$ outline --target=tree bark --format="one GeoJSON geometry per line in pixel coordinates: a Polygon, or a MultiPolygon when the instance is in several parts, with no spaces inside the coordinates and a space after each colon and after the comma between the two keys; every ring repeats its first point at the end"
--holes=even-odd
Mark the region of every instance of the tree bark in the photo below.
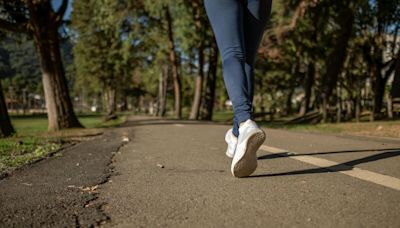
{"type": "Polygon", "coordinates": [[[175,107],[175,116],[178,120],[182,118],[181,97],[182,93],[181,88],[181,83],[180,76],[178,70],[178,60],[175,48],[174,37],[173,27],[173,23],[168,6],[164,8],[165,12],[165,15],[167,23],[168,30],[169,48],[169,57],[172,67],[172,74],[174,87],[175,107]]]}
{"type": "Polygon", "coordinates": [[[9,117],[7,108],[4,95],[3,92],[1,83],[1,79],[0,82],[0,137],[6,137],[11,135],[15,133],[15,131],[12,125],[9,117]]]}
{"type": "Polygon", "coordinates": [[[56,20],[49,1],[35,1],[37,2],[28,1],[31,27],[35,45],[38,51],[41,65],[41,69],[43,76],[42,78],[45,96],[48,119],[48,130],[52,131],[67,128],[71,128],[82,127],[73,110],[73,106],[70,97],[60,52],[58,32],[58,24],[56,20]]]}

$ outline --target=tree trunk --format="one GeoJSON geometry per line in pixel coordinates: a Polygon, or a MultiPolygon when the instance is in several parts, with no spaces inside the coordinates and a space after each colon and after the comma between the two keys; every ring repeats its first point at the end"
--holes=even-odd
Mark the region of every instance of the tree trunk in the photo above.
{"type": "Polygon", "coordinates": [[[400,57],[398,57],[396,61],[396,65],[395,70],[393,82],[392,81],[391,96],[393,98],[400,98],[400,57]]]}
{"type": "MultiPolygon", "coordinates": [[[[394,62],[383,72],[386,64],[384,62],[384,54],[387,50],[385,45],[386,41],[385,27],[387,26],[387,23],[385,15],[386,7],[389,5],[386,5],[385,1],[378,1],[377,8],[377,32],[374,38],[373,47],[374,52],[372,56],[373,60],[372,65],[375,70],[374,75],[375,76],[374,93],[373,112],[370,118],[373,120],[381,117],[381,111],[383,104],[383,100],[385,89],[385,87],[389,77],[395,69],[397,64],[398,63],[394,62]]],[[[400,59],[400,51],[397,54],[397,59],[400,59]]],[[[395,48],[395,44],[391,52],[394,54],[395,48]]],[[[395,43],[397,38],[395,36],[395,43]]],[[[396,30],[399,28],[396,26],[396,30]]],[[[397,30],[396,33],[397,36],[397,30]]]]}
{"type": "Polygon", "coordinates": [[[167,23],[168,30],[169,48],[169,56],[172,67],[172,72],[174,88],[175,106],[175,116],[178,120],[182,118],[181,97],[182,92],[181,89],[181,83],[180,76],[178,70],[178,60],[175,48],[174,38],[173,27],[173,22],[171,17],[170,12],[168,7],[165,7],[165,15],[167,23]]]}
{"type": "Polygon", "coordinates": [[[304,83],[304,90],[305,94],[304,101],[301,108],[300,115],[304,115],[308,112],[310,111],[310,103],[312,92],[312,88],[314,83],[315,75],[315,64],[313,63],[309,63],[308,66],[308,68],[306,76],[304,83]]]}
{"type": "Polygon", "coordinates": [[[337,90],[336,107],[336,122],[339,123],[342,121],[342,106],[341,93],[341,89],[340,85],[337,86],[337,90]]]}
{"type": "Polygon", "coordinates": [[[374,115],[374,119],[378,118],[380,117],[383,101],[384,94],[385,90],[385,86],[387,81],[387,78],[381,77],[380,73],[376,72],[377,73],[374,88],[374,104],[373,102],[374,107],[373,111],[374,115]]]}
{"type": "Polygon", "coordinates": [[[292,64],[291,71],[291,75],[293,75],[294,76],[290,78],[288,83],[289,85],[289,90],[286,98],[285,107],[285,115],[289,116],[292,112],[292,97],[294,93],[294,89],[296,86],[296,78],[301,76],[300,75],[301,55],[300,53],[302,52],[302,48],[299,48],[296,53],[297,59],[297,61],[296,62],[292,64]]]}
{"type": "MultiPolygon", "coordinates": [[[[316,76],[316,69],[315,60],[317,57],[315,52],[311,52],[311,61],[308,63],[306,77],[303,86],[305,95],[304,97],[304,101],[300,110],[300,115],[303,116],[311,110],[310,105],[311,98],[312,94],[312,90],[316,76]]],[[[310,39],[313,43],[317,44],[318,42],[318,25],[320,18],[320,14],[314,13],[312,17],[313,24],[312,28],[312,32],[310,34],[310,39]]]]}
{"type": "Polygon", "coordinates": [[[358,91],[356,96],[355,103],[355,116],[356,122],[359,122],[360,121],[361,107],[361,91],[358,91]]]}
{"type": "Polygon", "coordinates": [[[158,112],[158,116],[164,117],[166,113],[166,102],[167,88],[168,70],[168,66],[163,66],[162,73],[160,74],[159,83],[159,97],[158,112]]]}
{"type": "Polygon", "coordinates": [[[191,5],[193,10],[193,14],[196,33],[200,36],[200,39],[198,47],[197,46],[199,59],[198,72],[195,83],[195,90],[194,97],[190,114],[189,119],[198,119],[199,115],[199,111],[201,106],[202,92],[203,88],[204,70],[204,43],[204,24],[202,20],[202,8],[198,0],[192,0],[191,5]]]}
{"type": "Polygon", "coordinates": [[[328,116],[328,112],[327,110],[330,103],[330,98],[333,89],[336,85],[338,78],[339,74],[340,74],[346,58],[348,42],[351,36],[353,27],[354,17],[352,9],[346,7],[340,14],[338,19],[341,28],[333,51],[329,55],[327,59],[327,72],[324,77],[322,83],[322,111],[323,117],[322,121],[326,123],[328,116]]]}
{"type": "Polygon", "coordinates": [[[105,119],[106,121],[110,120],[115,119],[117,118],[116,111],[117,106],[116,103],[117,98],[116,93],[116,89],[111,87],[110,86],[107,90],[106,94],[107,98],[107,116],[106,114],[105,119]]]}
{"type": "Polygon", "coordinates": [[[8,113],[4,95],[3,92],[1,83],[1,79],[0,81],[0,137],[6,137],[11,135],[16,132],[15,131],[11,123],[8,113]]]}
{"type": "Polygon", "coordinates": [[[48,130],[52,131],[67,128],[82,127],[73,110],[73,106],[69,94],[69,92],[60,53],[58,31],[58,25],[54,20],[50,2],[46,1],[42,1],[36,2],[30,8],[30,14],[35,45],[38,51],[41,65],[41,69],[43,76],[42,78],[45,96],[48,119],[48,130]]]}
{"type": "MultiPolygon", "coordinates": [[[[376,117],[380,118],[382,113],[381,114],[381,110],[383,105],[383,99],[385,91],[385,87],[389,78],[391,74],[395,71],[398,64],[397,61],[392,62],[382,74],[383,64],[383,51],[378,54],[378,59],[377,57],[378,62],[376,63],[377,67],[375,71],[375,75],[376,75],[375,79],[374,90],[374,100],[373,119],[376,119],[376,117]]],[[[399,53],[397,58],[400,58],[400,51],[399,53]]]]}
{"type": "Polygon", "coordinates": [[[199,48],[199,67],[198,71],[199,71],[196,77],[195,84],[195,92],[190,115],[188,119],[197,120],[199,116],[199,112],[201,104],[202,92],[203,88],[204,70],[203,71],[204,63],[204,53],[203,48],[204,50],[204,46],[202,43],[199,48]]]}
{"type": "Polygon", "coordinates": [[[211,50],[209,58],[209,68],[207,77],[207,81],[205,99],[205,107],[204,112],[203,119],[208,120],[212,120],[214,106],[215,98],[215,94],[217,73],[218,55],[218,50],[216,42],[215,44],[215,40],[213,37],[213,41],[211,43],[211,50]]]}
{"type": "Polygon", "coordinates": [[[292,98],[294,93],[294,89],[293,87],[291,88],[290,89],[286,98],[285,114],[288,116],[291,115],[292,111],[292,98]]]}

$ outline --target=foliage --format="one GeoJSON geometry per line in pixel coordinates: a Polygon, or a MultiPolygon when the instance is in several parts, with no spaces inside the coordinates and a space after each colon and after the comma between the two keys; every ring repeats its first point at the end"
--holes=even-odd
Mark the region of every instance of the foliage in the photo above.
{"type": "MultiPolygon", "coordinates": [[[[302,0],[274,0],[272,13],[256,61],[254,107],[282,115],[291,115],[299,113],[306,105],[307,111],[326,109],[330,118],[334,121],[339,106],[346,120],[350,120],[364,112],[373,112],[384,113],[385,94],[392,88],[391,80],[396,62],[399,58],[399,46],[400,4],[399,0],[358,0],[354,1],[302,0]],[[307,89],[311,91],[308,96],[309,104],[306,104],[307,89]],[[323,101],[323,96],[328,96],[326,105],[323,101]],[[361,107],[357,114],[357,106],[361,107]]],[[[160,100],[159,88],[160,76],[167,71],[167,108],[173,112],[173,88],[167,23],[164,10],[168,9],[172,17],[174,38],[173,42],[178,59],[178,70],[182,80],[182,104],[184,110],[190,109],[195,91],[195,80],[202,68],[207,76],[210,67],[211,47],[213,36],[204,7],[197,16],[193,3],[202,1],[138,0],[88,0],[86,1],[74,1],[70,27],[66,27],[69,40],[63,47],[64,56],[69,82],[75,96],[89,104],[111,89],[116,89],[118,104],[131,104],[134,110],[145,111],[160,100]],[[200,66],[200,52],[205,55],[204,65],[200,66]],[[202,24],[201,28],[195,26],[199,20],[202,24]]],[[[40,80],[34,81],[36,77],[31,77],[32,81],[25,82],[27,72],[38,74],[38,64],[33,54],[32,45],[29,41],[18,44],[7,42],[11,63],[15,72],[13,79],[5,80],[5,88],[11,83],[17,88],[23,88],[28,84],[39,88],[40,80]],[[17,53],[22,50],[28,53],[24,57],[17,53]]],[[[223,105],[228,98],[222,78],[221,62],[217,75],[215,107],[219,109],[228,109],[223,105]]]]}

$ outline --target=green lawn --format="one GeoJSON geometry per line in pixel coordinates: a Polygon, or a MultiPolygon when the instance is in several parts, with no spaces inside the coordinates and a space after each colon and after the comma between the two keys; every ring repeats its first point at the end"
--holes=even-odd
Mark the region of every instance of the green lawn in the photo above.
{"type": "Polygon", "coordinates": [[[69,129],[51,133],[47,132],[47,118],[45,115],[25,116],[12,116],[11,119],[13,125],[17,133],[14,136],[0,139],[0,176],[3,173],[33,162],[39,159],[47,156],[51,153],[59,149],[73,137],[84,137],[89,135],[100,134],[103,128],[112,127],[119,125],[124,122],[126,118],[126,114],[121,114],[118,119],[106,122],[104,122],[101,115],[97,114],[90,114],[86,115],[78,115],[79,120],[85,127],[85,129],[69,129]]]}
{"type": "MultiPolygon", "coordinates": [[[[257,123],[261,126],[267,128],[284,129],[294,131],[321,133],[347,134],[351,135],[368,136],[385,137],[396,138],[400,139],[400,121],[394,121],[388,120],[369,122],[368,119],[365,119],[361,122],[352,122],[316,124],[285,124],[292,117],[281,117],[279,118],[275,118],[273,122],[267,121],[263,121],[257,120],[257,123]]],[[[229,110],[227,111],[217,111],[214,113],[213,120],[219,122],[232,121],[233,112],[229,110]]]]}
{"type": "MultiPolygon", "coordinates": [[[[14,127],[17,132],[17,135],[23,135],[47,132],[47,120],[46,116],[42,115],[36,116],[11,116],[11,120],[14,127]]],[[[87,128],[103,128],[112,127],[121,124],[125,119],[126,115],[121,115],[118,119],[105,122],[102,120],[102,116],[99,114],[88,114],[86,115],[78,115],[79,121],[87,128]]]]}

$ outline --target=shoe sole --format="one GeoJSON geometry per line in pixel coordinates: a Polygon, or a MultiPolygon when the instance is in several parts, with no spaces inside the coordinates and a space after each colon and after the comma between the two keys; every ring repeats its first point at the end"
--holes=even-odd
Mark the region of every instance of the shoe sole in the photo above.
{"type": "Polygon", "coordinates": [[[246,143],[246,148],[244,153],[242,157],[236,163],[232,168],[232,172],[233,176],[238,177],[243,177],[251,175],[256,169],[257,167],[257,158],[256,154],[261,145],[264,143],[266,136],[264,131],[260,129],[262,131],[258,131],[249,137],[246,143]]]}
{"type": "MultiPolygon", "coordinates": [[[[229,147],[228,145],[225,153],[228,158],[233,158],[234,156],[234,154],[229,153],[229,147]]],[[[228,144],[227,134],[225,134],[225,142],[228,144]]]]}
{"type": "Polygon", "coordinates": [[[227,157],[232,159],[232,158],[235,156],[231,154],[227,152],[225,153],[227,157]]]}

